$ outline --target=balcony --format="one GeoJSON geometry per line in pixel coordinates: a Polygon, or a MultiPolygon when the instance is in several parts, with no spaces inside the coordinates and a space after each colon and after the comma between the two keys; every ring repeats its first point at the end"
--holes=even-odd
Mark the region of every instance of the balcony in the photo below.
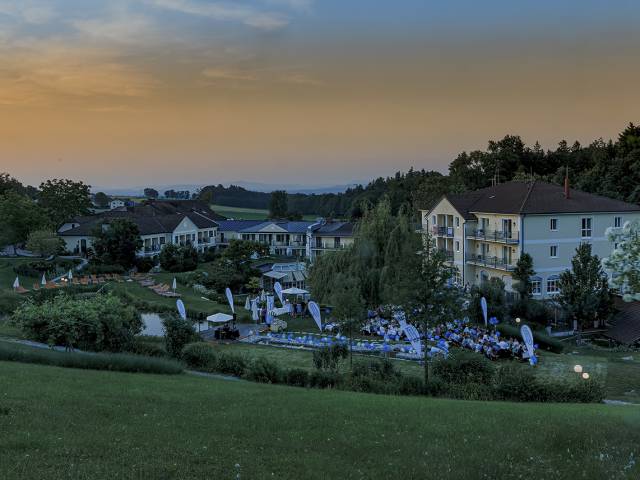
{"type": "Polygon", "coordinates": [[[503,258],[492,256],[487,256],[481,255],[471,254],[466,256],[466,262],[470,264],[487,267],[510,272],[516,269],[515,265],[503,258]]]}
{"type": "Polygon", "coordinates": [[[517,232],[500,231],[496,230],[495,231],[484,229],[475,229],[467,232],[467,238],[492,242],[510,244],[519,244],[519,233],[517,232]]]}
{"type": "Polygon", "coordinates": [[[452,227],[444,227],[434,226],[432,227],[432,231],[431,233],[436,236],[452,238],[454,237],[454,228],[452,227]]]}
{"type": "Polygon", "coordinates": [[[347,244],[337,244],[329,242],[325,242],[327,243],[318,243],[314,244],[312,248],[315,250],[336,250],[344,248],[346,248],[347,244]]]}

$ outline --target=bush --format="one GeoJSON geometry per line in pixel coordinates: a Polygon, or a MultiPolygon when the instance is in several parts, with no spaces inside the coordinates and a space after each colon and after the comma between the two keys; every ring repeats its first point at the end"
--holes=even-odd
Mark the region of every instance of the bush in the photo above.
{"type": "Polygon", "coordinates": [[[120,352],[130,349],[136,335],[142,331],[142,322],[136,310],[123,304],[117,297],[110,295],[99,295],[84,299],[75,299],[61,291],[54,297],[37,304],[31,300],[27,300],[14,312],[12,319],[30,339],[54,345],[63,345],[84,350],[120,352]]]}
{"type": "Polygon", "coordinates": [[[339,373],[332,371],[320,370],[316,370],[310,374],[309,379],[309,384],[311,387],[324,389],[327,388],[334,388],[340,385],[342,379],[339,373]]]}
{"type": "Polygon", "coordinates": [[[153,358],[135,355],[121,354],[99,354],[65,353],[52,350],[34,348],[7,342],[0,342],[0,361],[9,361],[48,365],[67,368],[116,371],[121,372],[167,374],[180,374],[183,370],[182,365],[178,362],[168,359],[153,358]]]}
{"type": "Polygon", "coordinates": [[[165,333],[165,340],[166,350],[169,355],[176,358],[180,358],[184,347],[188,344],[195,341],[199,338],[193,328],[192,324],[189,320],[185,320],[175,315],[165,315],[163,319],[163,326],[165,333]]]}
{"type": "Polygon", "coordinates": [[[126,270],[123,266],[110,264],[100,263],[94,260],[93,260],[84,268],[83,273],[95,275],[113,274],[117,274],[122,275],[126,273],[126,270]]]}
{"type": "Polygon", "coordinates": [[[131,346],[128,350],[128,352],[133,354],[159,358],[165,357],[169,356],[168,355],[167,351],[155,342],[148,341],[140,337],[136,337],[133,342],[131,346]]]}
{"type": "Polygon", "coordinates": [[[291,386],[301,387],[305,387],[309,385],[309,374],[306,370],[300,369],[291,369],[286,372],[284,379],[285,383],[291,386]]]}
{"type": "Polygon", "coordinates": [[[341,361],[347,358],[349,354],[349,350],[347,346],[343,344],[335,344],[329,347],[323,347],[313,351],[313,363],[316,369],[321,370],[337,371],[341,361]]]}
{"type": "Polygon", "coordinates": [[[180,247],[174,244],[167,244],[161,251],[159,257],[160,265],[164,271],[175,273],[192,271],[196,269],[198,264],[198,252],[190,245],[180,247]]]}
{"type": "Polygon", "coordinates": [[[248,379],[256,382],[273,384],[282,383],[284,376],[282,370],[278,364],[264,357],[259,357],[250,364],[246,375],[248,379]]]}
{"type": "Polygon", "coordinates": [[[424,387],[424,391],[425,395],[436,397],[445,395],[446,389],[447,386],[443,380],[437,377],[430,376],[428,383],[424,387]]]}
{"type": "Polygon", "coordinates": [[[464,384],[454,383],[447,384],[446,395],[449,398],[465,400],[484,401],[488,401],[494,398],[493,392],[491,386],[486,384],[474,382],[469,382],[464,384]]]}
{"type": "Polygon", "coordinates": [[[17,294],[11,293],[0,292],[0,316],[5,315],[10,315],[23,303],[25,299],[17,294]]]}
{"type": "Polygon", "coordinates": [[[436,360],[433,365],[433,374],[440,378],[446,383],[451,384],[463,384],[471,382],[476,382],[488,385],[492,383],[494,372],[494,367],[488,360],[481,355],[471,352],[462,351],[456,352],[445,359],[436,360]]]}
{"type": "Polygon", "coordinates": [[[223,352],[218,355],[216,367],[216,371],[225,374],[241,377],[245,374],[249,362],[245,356],[228,352],[223,352]]]}
{"type": "Polygon", "coordinates": [[[153,269],[156,265],[156,261],[150,257],[141,257],[136,260],[136,267],[139,273],[147,273],[153,269]]]}
{"type": "Polygon", "coordinates": [[[496,377],[495,392],[497,398],[502,400],[523,401],[544,401],[540,399],[542,395],[534,373],[532,369],[516,363],[505,363],[499,369],[496,377]]]}
{"type": "Polygon", "coordinates": [[[414,376],[410,375],[408,376],[402,375],[398,381],[398,386],[399,394],[404,395],[423,395],[425,392],[425,388],[424,381],[419,377],[414,376]]]}
{"type": "Polygon", "coordinates": [[[201,342],[187,344],[182,351],[182,359],[189,367],[199,370],[203,370],[216,371],[217,355],[214,347],[206,342],[201,342]]]}
{"type": "MultiPolygon", "coordinates": [[[[536,329],[533,333],[534,340],[538,345],[540,349],[551,351],[555,353],[561,353],[564,349],[564,344],[559,340],[546,334],[547,333],[536,329]]],[[[500,331],[502,336],[510,337],[509,336],[520,338],[520,329],[512,325],[504,324],[500,324],[498,327],[498,331],[500,331]]]]}

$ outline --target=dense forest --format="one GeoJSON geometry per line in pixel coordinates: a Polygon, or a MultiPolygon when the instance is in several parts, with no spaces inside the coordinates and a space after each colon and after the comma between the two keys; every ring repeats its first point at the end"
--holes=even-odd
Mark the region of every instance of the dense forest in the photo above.
{"type": "MultiPolygon", "coordinates": [[[[412,169],[405,173],[398,172],[392,177],[375,179],[367,185],[351,188],[343,193],[314,195],[292,194],[288,196],[289,211],[302,214],[316,214],[329,217],[346,217],[357,218],[361,215],[363,203],[376,204],[385,194],[389,199],[394,213],[403,206],[413,210],[428,207],[445,192],[464,192],[488,186],[494,181],[501,182],[534,178],[554,183],[561,184],[568,168],[571,186],[578,189],[634,203],[640,203],[640,127],[630,123],[614,140],[597,139],[585,147],[576,141],[572,145],[562,140],[555,150],[543,150],[537,141],[533,146],[526,146],[520,136],[508,135],[498,141],[489,141],[487,149],[461,153],[450,163],[448,174],[431,171],[412,169]]],[[[207,187],[201,193],[211,197],[215,204],[230,206],[254,208],[269,208],[270,193],[249,191],[237,186],[224,187],[219,185],[207,187]]]]}

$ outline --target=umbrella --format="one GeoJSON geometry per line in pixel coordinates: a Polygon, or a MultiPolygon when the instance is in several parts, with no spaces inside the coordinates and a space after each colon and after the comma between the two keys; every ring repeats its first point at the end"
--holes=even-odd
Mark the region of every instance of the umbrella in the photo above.
{"type": "Polygon", "coordinates": [[[173,279],[172,288],[174,292],[175,292],[177,288],[177,282],[176,278],[173,279]]]}
{"type": "Polygon", "coordinates": [[[260,300],[263,302],[267,301],[266,300],[266,294],[264,290],[262,290],[260,296],[260,300]]]}
{"type": "Polygon", "coordinates": [[[69,270],[68,275],[68,279],[71,280],[73,279],[73,274],[72,270],[69,270]]]}
{"type": "Polygon", "coordinates": [[[13,289],[18,289],[20,286],[19,277],[16,277],[16,278],[13,284],[13,289]]]}
{"type": "Polygon", "coordinates": [[[233,316],[226,314],[222,313],[218,313],[207,317],[207,321],[215,323],[226,323],[233,320],[233,316]]]}
{"type": "Polygon", "coordinates": [[[47,283],[46,277],[44,273],[43,274],[41,281],[41,285],[45,286],[47,283]]]}
{"type": "Polygon", "coordinates": [[[306,290],[301,289],[294,287],[293,287],[282,291],[283,294],[292,295],[304,295],[310,293],[306,290]]]}
{"type": "Polygon", "coordinates": [[[251,311],[251,302],[249,296],[247,295],[244,308],[248,311],[251,311]]]}

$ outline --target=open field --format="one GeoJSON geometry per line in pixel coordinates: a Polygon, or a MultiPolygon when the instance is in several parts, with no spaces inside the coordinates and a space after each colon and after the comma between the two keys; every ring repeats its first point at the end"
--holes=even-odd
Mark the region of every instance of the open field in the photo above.
{"type": "Polygon", "coordinates": [[[302,389],[186,376],[167,376],[85,371],[0,362],[0,472],[3,479],[80,478],[103,479],[128,478],[198,479],[397,478],[471,479],[482,478],[521,478],[529,474],[542,478],[632,479],[640,476],[640,408],[599,405],[555,405],[470,402],[422,398],[397,397],[302,389]]]}
{"type": "MultiPolygon", "coordinates": [[[[211,208],[217,213],[226,217],[238,220],[263,220],[268,218],[269,211],[265,209],[256,209],[241,207],[237,207],[218,205],[211,205],[211,208]]],[[[316,219],[318,215],[306,215],[302,217],[305,220],[311,221],[316,219]]]]}

